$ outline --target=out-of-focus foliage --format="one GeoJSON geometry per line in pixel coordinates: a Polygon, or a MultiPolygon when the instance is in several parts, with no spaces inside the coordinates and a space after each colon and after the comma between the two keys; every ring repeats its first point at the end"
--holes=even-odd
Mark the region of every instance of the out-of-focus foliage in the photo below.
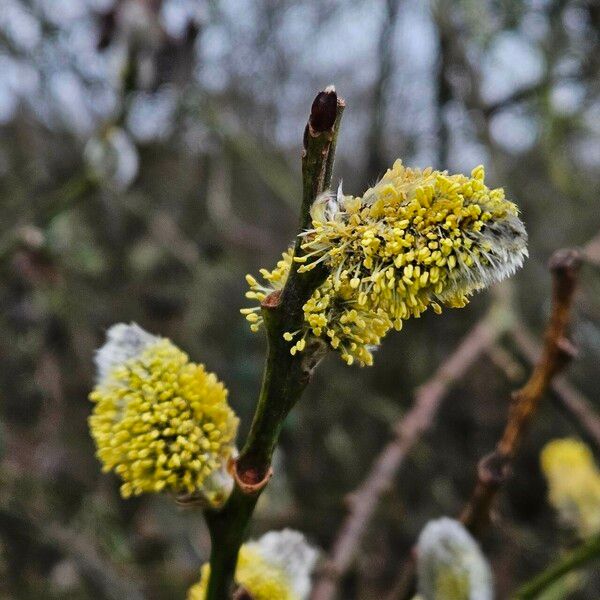
{"type": "MultiPolygon", "coordinates": [[[[348,103],[339,144],[336,178],[343,178],[345,192],[356,195],[371,185],[398,156],[408,165],[467,172],[484,162],[490,186],[503,186],[520,207],[530,236],[530,260],[510,285],[516,311],[539,332],[548,311],[549,278],[544,263],[555,248],[584,243],[599,231],[600,163],[600,9],[590,0],[326,1],[77,0],[2,0],[0,7],[0,483],[0,596],[10,598],[183,598],[210,546],[199,510],[178,508],[168,496],[121,500],[117,478],[101,475],[87,427],[94,352],[111,323],[133,321],[172,340],[229,385],[231,404],[247,430],[261,376],[264,340],[250,333],[238,311],[244,305],[245,273],[275,262],[294,236],[300,192],[299,154],[305,118],[314,92],[333,81],[348,103]]],[[[427,378],[491,301],[490,293],[475,298],[469,309],[410,321],[400,333],[389,334],[371,369],[350,368],[330,358],[321,366],[306,395],[287,422],[272,484],[260,503],[253,535],[289,524],[326,549],[344,513],[343,496],[361,481],[393,423],[410,404],[413,389],[427,378]]],[[[343,583],[342,598],[379,598],[391,587],[402,561],[428,519],[457,514],[469,492],[477,459],[490,449],[505,418],[510,382],[484,357],[447,399],[435,427],[413,452],[371,524],[352,571],[343,583]]],[[[530,435],[500,506],[503,522],[484,542],[500,598],[543,566],[571,539],[557,529],[536,456],[549,437],[583,434],[566,414],[547,403],[530,435]]],[[[600,276],[586,268],[577,307],[576,334],[581,351],[571,377],[598,407],[597,365],[600,359],[600,276]]],[[[570,597],[592,599],[600,583],[590,575],[570,597]]]]}

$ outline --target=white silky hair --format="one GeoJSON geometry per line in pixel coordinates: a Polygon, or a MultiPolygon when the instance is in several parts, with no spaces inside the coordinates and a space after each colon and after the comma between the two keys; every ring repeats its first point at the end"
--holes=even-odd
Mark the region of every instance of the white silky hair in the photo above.
{"type": "Polygon", "coordinates": [[[319,554],[318,550],[309,544],[303,534],[290,528],[266,533],[258,540],[249,542],[247,546],[253,548],[259,552],[265,561],[281,569],[286,574],[295,595],[299,600],[306,600],[310,593],[312,585],[311,574],[319,554]]]}
{"type": "MultiPolygon", "coordinates": [[[[524,224],[517,215],[508,214],[504,217],[486,222],[481,231],[464,232],[480,252],[478,256],[463,247],[463,251],[472,255],[473,265],[469,268],[457,254],[457,267],[451,272],[447,287],[437,298],[443,302],[459,294],[468,294],[487,287],[511,276],[521,267],[528,256],[527,244],[528,236],[524,224]],[[487,245],[489,251],[483,249],[487,245]]],[[[336,194],[330,190],[323,193],[316,199],[311,209],[312,219],[323,222],[343,221],[345,214],[341,181],[336,194]]],[[[304,236],[315,231],[311,229],[300,235],[304,236]]]]}
{"type": "Polygon", "coordinates": [[[159,341],[160,338],[149,333],[135,323],[128,324],[122,323],[118,323],[109,328],[106,335],[107,340],[103,346],[97,350],[94,359],[97,371],[97,383],[102,383],[108,376],[113,369],[126,361],[139,355],[149,346],[159,341]]]}
{"type": "Polygon", "coordinates": [[[492,574],[488,563],[481,551],[477,543],[459,521],[445,517],[429,522],[419,536],[417,547],[418,590],[423,600],[443,600],[436,587],[439,575],[445,573],[454,574],[458,578],[466,578],[468,582],[468,596],[459,598],[444,598],[444,600],[493,600],[492,574]]]}
{"type": "Polygon", "coordinates": [[[339,182],[337,192],[333,192],[333,190],[326,190],[317,197],[313,203],[310,210],[311,218],[314,220],[323,222],[330,221],[335,221],[340,214],[343,201],[342,181],[339,182]]]}
{"type": "Polygon", "coordinates": [[[528,238],[525,226],[518,216],[510,214],[496,221],[487,222],[481,232],[472,232],[467,235],[473,242],[473,246],[480,249],[479,257],[472,254],[473,259],[473,266],[469,267],[465,265],[459,255],[457,266],[450,274],[449,285],[440,297],[442,301],[456,294],[457,290],[467,293],[488,287],[511,276],[522,266],[524,261],[528,256],[527,242],[528,238]],[[489,246],[489,251],[482,250],[484,246],[489,246]],[[482,263],[482,258],[486,258],[487,264],[482,263]]]}

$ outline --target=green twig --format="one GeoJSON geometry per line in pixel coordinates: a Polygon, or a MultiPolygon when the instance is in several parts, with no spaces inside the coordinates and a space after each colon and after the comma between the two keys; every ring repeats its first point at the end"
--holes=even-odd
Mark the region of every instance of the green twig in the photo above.
{"type": "Polygon", "coordinates": [[[600,534],[597,534],[552,564],[541,573],[521,587],[514,596],[514,600],[527,600],[535,598],[550,586],[568,573],[580,567],[593,560],[600,558],[600,534]]]}
{"type": "MultiPolygon", "coordinates": [[[[268,348],[261,390],[249,435],[239,457],[232,466],[235,487],[225,506],[220,511],[206,511],[206,517],[211,537],[212,547],[210,562],[211,570],[206,600],[228,600],[233,594],[233,581],[239,548],[243,540],[256,503],[271,474],[271,460],[284,420],[308,384],[312,371],[324,353],[323,344],[316,341],[308,344],[304,351],[294,356],[290,355],[290,345],[282,338],[285,332],[300,329],[303,318],[302,307],[327,274],[324,270],[315,269],[307,273],[299,273],[297,263],[293,263],[286,285],[280,293],[273,293],[263,301],[262,310],[267,334],[268,348]]],[[[305,230],[310,225],[310,208],[317,196],[330,186],[337,134],[344,105],[332,87],[319,93],[313,103],[305,133],[302,159],[303,195],[299,232],[305,230]]],[[[298,239],[294,254],[299,257],[303,252],[298,239]]]]}

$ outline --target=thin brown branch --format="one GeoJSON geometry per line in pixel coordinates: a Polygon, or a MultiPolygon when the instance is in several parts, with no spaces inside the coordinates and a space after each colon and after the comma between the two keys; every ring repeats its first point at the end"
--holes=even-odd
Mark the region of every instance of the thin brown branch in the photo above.
{"type": "Polygon", "coordinates": [[[536,412],[540,402],[553,377],[564,368],[574,353],[574,349],[566,336],[570,317],[571,307],[581,259],[579,252],[572,250],[562,250],[555,253],[550,263],[553,276],[553,296],[551,317],[546,331],[542,353],[534,368],[530,377],[523,387],[514,393],[506,427],[495,451],[483,458],[478,467],[477,482],[472,495],[460,518],[467,528],[477,535],[489,524],[491,506],[499,489],[507,477],[510,465],[536,412]]]}
{"type": "Polygon", "coordinates": [[[430,379],[417,390],[412,407],[394,427],[395,436],[383,449],[375,460],[371,469],[365,480],[349,497],[349,512],[342,524],[332,548],[331,556],[313,590],[312,600],[328,600],[334,597],[340,580],[350,567],[357,551],[362,537],[382,495],[391,487],[394,477],[412,448],[432,425],[442,401],[451,386],[461,379],[488,346],[494,343],[509,324],[508,315],[501,309],[493,308],[463,339],[452,354],[440,366],[430,379]]]}
{"type": "MultiPolygon", "coordinates": [[[[561,405],[569,412],[588,436],[600,450],[600,417],[595,411],[589,400],[563,376],[557,376],[552,380],[551,387],[561,405]]],[[[531,332],[522,324],[520,324],[511,331],[511,336],[517,347],[528,361],[534,365],[541,353],[541,349],[531,332]]]]}

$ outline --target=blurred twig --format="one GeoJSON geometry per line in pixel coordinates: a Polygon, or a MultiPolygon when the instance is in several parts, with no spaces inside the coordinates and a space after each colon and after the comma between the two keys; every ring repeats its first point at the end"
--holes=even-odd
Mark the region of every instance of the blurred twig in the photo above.
{"type": "MultiPolygon", "coordinates": [[[[557,376],[552,380],[551,387],[562,405],[577,421],[582,428],[600,449],[600,418],[595,412],[588,399],[563,376],[557,376]]],[[[524,324],[519,323],[511,332],[511,336],[518,348],[530,363],[534,364],[542,352],[540,346],[524,324]]]]}
{"type": "Polygon", "coordinates": [[[373,89],[373,99],[370,117],[369,136],[367,146],[369,150],[367,162],[367,172],[372,176],[379,175],[386,165],[385,154],[385,130],[387,111],[390,95],[390,84],[392,80],[395,53],[394,38],[398,14],[401,2],[397,0],[386,0],[381,22],[381,27],[378,40],[376,56],[378,60],[376,67],[377,71],[373,89]]]}
{"type": "Polygon", "coordinates": [[[587,262],[596,266],[600,267],[600,233],[599,233],[593,238],[584,246],[582,251],[583,259],[587,262]]]}
{"type": "Polygon", "coordinates": [[[494,305],[487,315],[466,335],[451,355],[443,362],[430,379],[419,388],[412,407],[394,427],[395,436],[384,448],[375,460],[371,469],[365,480],[349,498],[349,511],[335,539],[330,558],[314,588],[311,600],[328,600],[334,597],[340,579],[347,572],[358,549],[361,539],[382,495],[392,484],[394,477],[412,448],[432,425],[443,398],[453,384],[460,380],[480,356],[510,325],[510,316],[502,306],[494,305]]]}
{"type": "Polygon", "coordinates": [[[184,100],[184,104],[187,108],[186,113],[191,114],[218,136],[224,147],[250,166],[258,177],[271,191],[277,199],[281,200],[283,205],[291,212],[296,210],[299,188],[292,170],[280,156],[248,131],[234,127],[223,114],[222,108],[194,93],[190,93],[184,100]]]}
{"type": "Polygon", "coordinates": [[[470,500],[462,513],[461,518],[466,527],[477,535],[489,522],[491,505],[500,487],[507,478],[510,465],[536,412],[542,397],[554,376],[565,367],[574,354],[574,347],[567,338],[567,328],[570,318],[571,307],[581,260],[579,252],[571,250],[562,250],[555,253],[550,263],[553,276],[553,294],[552,311],[545,336],[542,354],[538,360],[529,379],[524,386],[513,394],[508,420],[503,434],[494,451],[482,459],[478,467],[477,482],[470,500]]]}
{"type": "Polygon", "coordinates": [[[262,250],[272,245],[273,237],[268,231],[258,226],[240,219],[234,211],[232,205],[231,182],[233,178],[230,171],[227,156],[218,161],[213,161],[212,167],[209,172],[206,196],[206,203],[208,214],[217,226],[227,242],[248,250],[262,250]]]}
{"type": "Polygon", "coordinates": [[[492,363],[503,372],[507,379],[512,382],[518,382],[524,378],[525,374],[525,369],[512,353],[499,344],[495,344],[486,350],[486,354],[492,363]]]}
{"type": "Polygon", "coordinates": [[[145,597],[137,583],[125,577],[116,571],[109,562],[104,560],[90,541],[81,535],[56,523],[47,523],[44,518],[35,519],[2,506],[0,510],[0,532],[9,537],[17,536],[30,542],[40,545],[47,545],[57,549],[61,554],[68,557],[76,566],[81,577],[91,589],[98,600],[144,600],[145,597]]]}
{"type": "Polygon", "coordinates": [[[72,559],[81,575],[94,589],[97,594],[96,598],[106,598],[106,600],[144,600],[145,598],[138,585],[133,581],[124,577],[116,572],[109,562],[104,560],[90,541],[86,538],[73,531],[54,524],[41,527],[43,534],[50,540],[55,543],[72,559]]]}

